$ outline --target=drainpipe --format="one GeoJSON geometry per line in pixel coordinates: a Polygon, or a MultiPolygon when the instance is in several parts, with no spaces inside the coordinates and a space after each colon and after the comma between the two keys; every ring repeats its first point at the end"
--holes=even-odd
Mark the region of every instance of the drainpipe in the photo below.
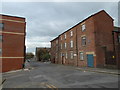
{"type": "Polygon", "coordinates": [[[78,42],[77,37],[77,26],[76,28],[76,53],[77,57],[76,55],[77,61],[77,67],[78,65],[78,46],[77,43],[78,45],[77,40],[78,42]]]}

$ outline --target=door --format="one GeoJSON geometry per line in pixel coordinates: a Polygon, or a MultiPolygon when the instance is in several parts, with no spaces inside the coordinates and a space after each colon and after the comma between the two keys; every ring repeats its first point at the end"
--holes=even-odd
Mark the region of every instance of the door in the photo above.
{"type": "Polygon", "coordinates": [[[93,54],[88,54],[87,57],[87,63],[88,67],[94,67],[94,59],[93,54]]]}
{"type": "Polygon", "coordinates": [[[65,64],[65,57],[63,55],[62,60],[62,64],[65,64]]]}

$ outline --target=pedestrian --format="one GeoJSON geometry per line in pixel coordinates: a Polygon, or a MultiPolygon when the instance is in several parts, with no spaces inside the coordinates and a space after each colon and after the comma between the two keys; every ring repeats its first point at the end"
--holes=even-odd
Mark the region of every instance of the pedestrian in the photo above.
{"type": "Polygon", "coordinates": [[[23,65],[23,69],[25,69],[25,63],[21,64],[23,65]]]}

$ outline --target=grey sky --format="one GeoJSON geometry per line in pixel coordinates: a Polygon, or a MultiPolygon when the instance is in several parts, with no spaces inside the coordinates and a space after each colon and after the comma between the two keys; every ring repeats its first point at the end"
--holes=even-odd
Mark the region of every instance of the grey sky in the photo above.
{"type": "Polygon", "coordinates": [[[8,2],[10,3],[5,2],[3,3],[2,4],[2,13],[4,14],[16,16],[21,16],[26,18],[27,24],[27,33],[26,40],[27,52],[35,52],[35,48],[38,47],[50,47],[50,43],[49,41],[53,39],[63,32],[89,16],[99,11],[104,9],[110,16],[115,19],[114,24],[116,26],[118,26],[118,3],[116,2],[101,2],[103,3],[97,2],[74,2],[76,3],[70,2],[49,2],[28,2],[8,2]]]}

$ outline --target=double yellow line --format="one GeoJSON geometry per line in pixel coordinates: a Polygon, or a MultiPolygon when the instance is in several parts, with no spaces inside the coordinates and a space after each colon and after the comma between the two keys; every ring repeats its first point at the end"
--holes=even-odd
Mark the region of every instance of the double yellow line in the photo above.
{"type": "Polygon", "coordinates": [[[46,85],[47,87],[52,89],[53,90],[58,90],[58,88],[53,85],[49,84],[46,83],[46,85]]]}

